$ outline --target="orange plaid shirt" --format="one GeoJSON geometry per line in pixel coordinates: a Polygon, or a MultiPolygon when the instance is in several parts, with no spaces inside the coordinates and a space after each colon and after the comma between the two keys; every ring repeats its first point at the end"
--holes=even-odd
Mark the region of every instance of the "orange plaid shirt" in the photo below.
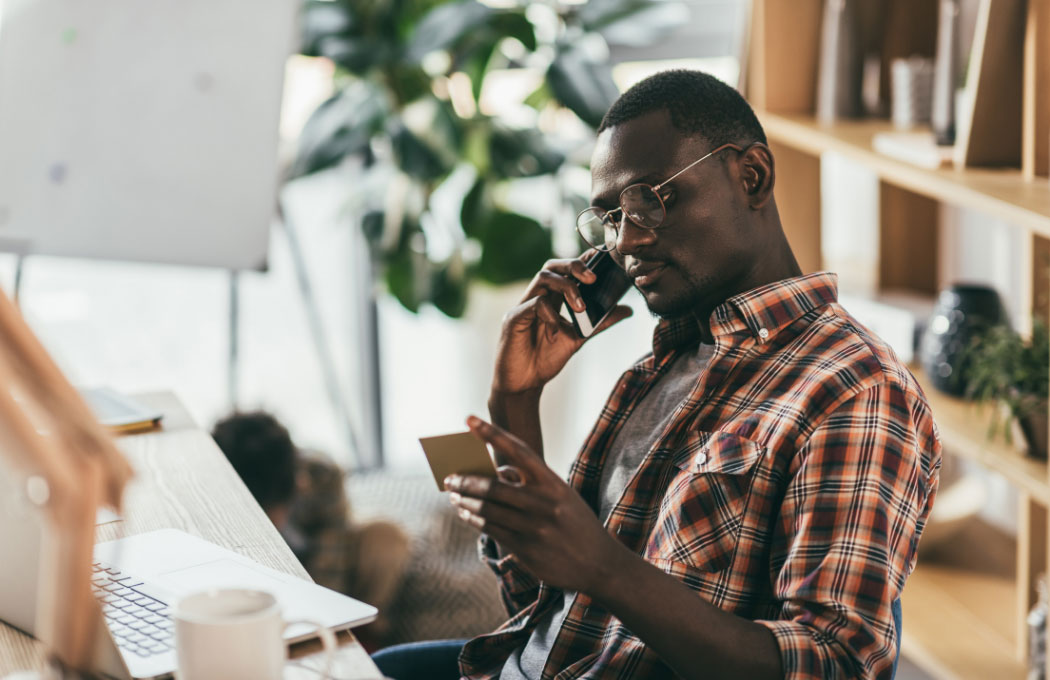
{"type": "MultiPolygon", "coordinates": [[[[838,304],[836,276],[820,273],[777,282],[728,299],[713,312],[711,328],[717,348],[708,368],[631,479],[605,525],[621,542],[719,608],[769,627],[779,646],[785,677],[793,679],[888,678],[895,655],[895,633],[891,609],[915,563],[918,542],[936,493],[942,451],[930,410],[920,387],[888,346],[865,329],[838,304]]],[[[580,592],[571,605],[544,667],[543,679],[675,677],[656,653],[599,605],[580,592]]],[[[621,377],[571,470],[569,482],[595,510],[598,506],[599,479],[607,450],[635,406],[682,351],[694,351],[700,332],[693,320],[660,321],[654,333],[653,351],[621,377]]],[[[501,593],[512,618],[494,632],[467,642],[460,658],[461,672],[470,679],[497,678],[510,651],[525,644],[535,626],[563,592],[539,582],[509,555],[501,557],[491,539],[482,536],[482,555],[501,579],[501,593]]]]}

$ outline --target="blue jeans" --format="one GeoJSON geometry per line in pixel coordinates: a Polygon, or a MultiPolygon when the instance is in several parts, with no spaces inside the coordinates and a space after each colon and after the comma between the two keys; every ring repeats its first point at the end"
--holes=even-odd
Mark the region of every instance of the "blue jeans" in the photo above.
{"type": "Polygon", "coordinates": [[[902,629],[902,608],[900,599],[898,598],[893,602],[891,607],[896,631],[896,653],[893,664],[891,678],[895,677],[896,672],[900,658],[900,652],[902,629]]]}
{"type": "MultiPolygon", "coordinates": [[[[466,640],[439,640],[398,645],[381,650],[371,657],[384,675],[395,680],[458,680],[460,676],[458,665],[458,657],[466,640]]],[[[892,604],[892,610],[896,632],[896,651],[891,678],[895,676],[900,655],[900,640],[902,629],[902,612],[901,603],[898,598],[892,604]]]]}
{"type": "Polygon", "coordinates": [[[458,665],[458,657],[467,640],[437,640],[397,645],[383,649],[375,653],[372,658],[383,675],[394,680],[459,680],[461,676],[458,665]]]}

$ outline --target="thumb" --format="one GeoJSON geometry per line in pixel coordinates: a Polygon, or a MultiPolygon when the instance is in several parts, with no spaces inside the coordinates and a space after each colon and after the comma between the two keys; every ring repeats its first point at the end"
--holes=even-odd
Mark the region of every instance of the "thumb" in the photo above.
{"type": "Polygon", "coordinates": [[[474,434],[493,447],[510,464],[502,467],[515,467],[525,478],[535,480],[545,473],[548,469],[542,458],[520,439],[503,429],[474,416],[470,416],[467,420],[467,425],[474,434]]]}

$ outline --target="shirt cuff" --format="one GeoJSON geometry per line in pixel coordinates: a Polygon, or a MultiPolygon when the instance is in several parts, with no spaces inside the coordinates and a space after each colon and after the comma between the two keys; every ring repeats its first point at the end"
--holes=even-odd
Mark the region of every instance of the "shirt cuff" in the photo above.
{"type": "Polygon", "coordinates": [[[497,542],[486,534],[482,533],[479,538],[478,547],[479,557],[499,578],[501,589],[510,609],[512,604],[515,609],[529,603],[534,598],[540,583],[530,572],[524,569],[512,554],[502,555],[497,542]]]}
{"type": "MultiPolygon", "coordinates": [[[[755,622],[767,627],[773,634],[779,648],[784,680],[872,679],[879,677],[882,669],[863,664],[836,640],[827,636],[819,630],[795,621],[774,621],[760,620],[755,622]]],[[[886,670],[892,665],[892,659],[887,659],[886,670]]]]}

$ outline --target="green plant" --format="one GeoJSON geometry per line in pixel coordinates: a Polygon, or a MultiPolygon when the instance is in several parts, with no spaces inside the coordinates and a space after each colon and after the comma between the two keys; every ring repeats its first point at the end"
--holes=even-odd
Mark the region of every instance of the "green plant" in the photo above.
{"type": "MultiPolygon", "coordinates": [[[[554,177],[580,142],[542,133],[536,124],[521,127],[485,110],[482,94],[496,72],[534,74],[537,87],[521,104],[534,121],[566,108],[589,126],[596,126],[617,93],[606,58],[607,41],[620,34],[636,44],[654,40],[681,17],[672,3],[655,0],[591,0],[586,3],[503,1],[499,7],[471,0],[310,0],[304,4],[302,54],[330,58],[336,65],[336,93],[316,110],[303,130],[290,179],[330,168],[354,156],[362,167],[352,188],[354,210],[369,240],[377,270],[394,296],[411,311],[428,301],[452,317],[464,313],[467,284],[475,278],[499,284],[531,277],[552,253],[551,225],[507,207],[507,183],[524,178],[554,177]],[[450,210],[434,197],[453,193],[458,210],[450,210]]],[[[536,204],[566,201],[554,180],[536,198],[536,204]]]]}
{"type": "Polygon", "coordinates": [[[1046,324],[1038,320],[1034,324],[1031,339],[1027,341],[1007,325],[996,325],[974,337],[965,355],[968,363],[967,382],[967,395],[982,402],[994,402],[1001,407],[993,409],[988,434],[991,439],[1001,432],[1007,442],[1012,442],[1011,421],[1024,419],[1039,409],[1045,409],[1050,385],[1050,337],[1046,324]]]}

